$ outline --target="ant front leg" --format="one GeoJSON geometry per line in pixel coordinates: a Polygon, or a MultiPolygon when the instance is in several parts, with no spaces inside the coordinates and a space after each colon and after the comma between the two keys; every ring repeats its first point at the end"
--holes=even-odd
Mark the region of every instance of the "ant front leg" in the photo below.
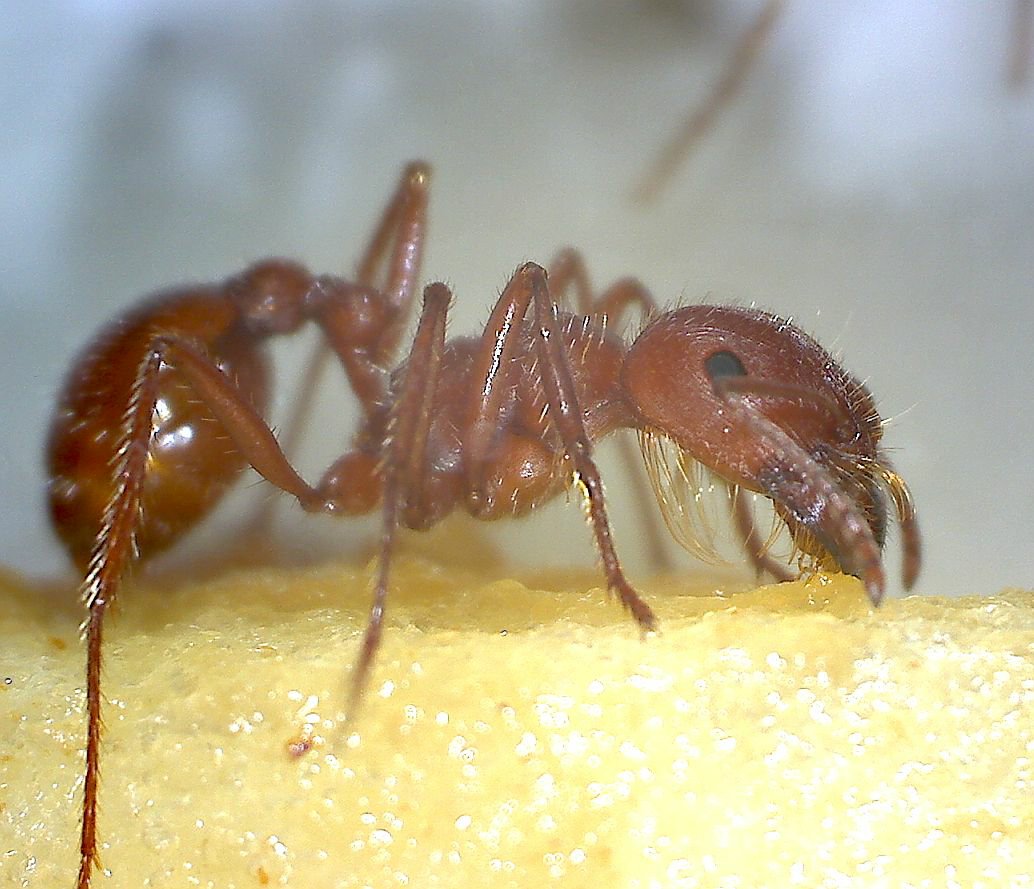
{"type": "Polygon", "coordinates": [[[470,372],[476,384],[469,413],[464,447],[467,474],[468,508],[476,517],[498,516],[511,500],[515,505],[522,485],[531,490],[531,499],[548,496],[558,468],[542,443],[513,434],[510,428],[517,380],[522,368],[517,358],[530,347],[534,352],[539,381],[545,395],[548,417],[558,433],[565,458],[573,468],[572,474],[585,499],[586,509],[609,588],[616,593],[644,631],[654,630],[657,618],[624,576],[613,542],[602,487],[564,347],[557,306],[550,296],[544,268],[529,262],[516,271],[493,310],[470,372]],[[529,307],[533,307],[533,324],[525,322],[529,307]],[[510,498],[501,495],[509,487],[510,498]]]}
{"type": "Polygon", "coordinates": [[[591,444],[586,433],[558,322],[558,306],[550,297],[544,272],[539,268],[531,277],[538,354],[541,379],[553,420],[559,432],[566,452],[574,467],[574,477],[586,500],[587,510],[610,589],[617,592],[622,603],[632,614],[644,631],[656,629],[656,619],[651,609],[625,578],[614,545],[605,507],[602,482],[591,454],[591,444]]]}
{"type": "MultiPolygon", "coordinates": [[[[656,313],[657,307],[652,295],[641,282],[634,278],[620,279],[599,294],[594,294],[583,257],[577,250],[569,247],[561,250],[554,258],[548,273],[551,297],[561,306],[565,305],[568,292],[573,286],[577,313],[597,320],[604,329],[614,323],[620,332],[625,313],[638,307],[641,321],[645,322],[656,313]]],[[[643,477],[639,452],[626,433],[617,435],[616,447],[627,478],[631,480],[633,497],[639,525],[645,537],[649,560],[655,571],[669,571],[673,567],[670,555],[664,544],[666,538],[647,480],[643,477]]]]}

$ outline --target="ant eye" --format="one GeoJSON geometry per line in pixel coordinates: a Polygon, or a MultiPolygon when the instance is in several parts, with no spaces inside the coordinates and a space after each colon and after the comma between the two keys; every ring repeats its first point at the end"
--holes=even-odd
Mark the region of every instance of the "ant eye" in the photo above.
{"type": "Polygon", "coordinates": [[[714,353],[705,360],[705,368],[712,381],[721,377],[746,376],[747,372],[742,363],[734,353],[727,351],[719,351],[714,353]]]}

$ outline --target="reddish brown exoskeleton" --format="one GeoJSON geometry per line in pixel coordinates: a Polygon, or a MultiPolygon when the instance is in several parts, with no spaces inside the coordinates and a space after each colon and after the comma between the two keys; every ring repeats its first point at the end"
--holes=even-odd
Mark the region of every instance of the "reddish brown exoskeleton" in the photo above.
{"type": "MultiPolygon", "coordinates": [[[[836,566],[861,578],[874,604],[886,587],[881,555],[890,498],[903,530],[906,586],[912,583],[919,567],[919,538],[908,490],[881,451],[882,424],[868,391],[792,324],[758,310],[694,305],[659,314],[643,286],[625,279],[595,298],[577,253],[562,251],[549,274],[533,262],[521,265],[505,287],[481,336],[445,339],[450,293],[440,282],[426,286],[416,336],[403,362],[396,357],[418,282],[430,172],[423,163],[408,165],[352,281],[312,274],[288,260],[265,260],[224,283],[162,292],[128,311],[103,330],[72,365],[52,427],[49,446],[50,500],[55,526],[85,576],[88,724],[79,888],[89,887],[97,859],[97,815],[101,717],[102,626],[128,563],[167,548],[207,513],[247,465],[312,511],[354,516],[381,507],[383,519],[380,559],[367,628],[353,674],[353,706],[361,692],[380,639],[396,529],[427,529],[458,507],[483,520],[522,514],[574,484],[581,490],[608,584],[644,631],[655,627],[655,615],[625,578],[612,539],[592,444],[618,429],[637,429],[664,513],[676,536],[688,543],[681,481],[696,460],[736,491],[757,492],[771,499],[776,513],[794,534],[803,567],[836,566]],[[353,446],[311,487],[294,471],[264,419],[267,383],[263,346],[267,337],[294,332],[306,322],[315,323],[338,358],[364,415],[353,446]],[[636,307],[652,319],[630,345],[604,327],[636,307]],[[577,293],[577,312],[560,307],[571,289],[577,293]]],[[[741,533],[756,567],[786,578],[794,573],[767,554],[740,499],[733,497],[741,533]]]]}

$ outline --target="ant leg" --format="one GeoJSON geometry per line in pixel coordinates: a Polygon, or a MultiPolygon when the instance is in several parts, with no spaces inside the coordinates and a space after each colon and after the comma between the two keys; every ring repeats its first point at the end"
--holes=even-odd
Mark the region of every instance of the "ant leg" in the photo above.
{"type": "Polygon", "coordinates": [[[711,131],[719,115],[741,90],[762,49],[769,41],[772,31],[782,12],[786,0],[767,0],[753,23],[740,40],[719,80],[714,84],[704,102],[686,118],[682,126],[664,146],[633,191],[633,201],[644,204],[654,201],[704,135],[711,131]]]}
{"type": "MultiPolygon", "coordinates": [[[[649,318],[656,310],[656,304],[650,292],[637,279],[629,278],[618,280],[598,296],[594,297],[585,263],[580,253],[571,247],[561,249],[554,258],[548,273],[550,291],[554,299],[563,306],[568,287],[575,286],[577,312],[597,318],[604,324],[620,323],[625,313],[634,306],[639,306],[641,318],[649,318]]],[[[623,429],[614,442],[626,476],[631,481],[633,497],[639,525],[643,530],[647,545],[648,558],[656,572],[669,571],[674,567],[664,541],[668,538],[659,520],[654,497],[643,473],[641,455],[623,429]]]]}
{"type": "Polygon", "coordinates": [[[418,161],[409,163],[404,170],[399,183],[358,266],[357,279],[359,283],[368,286],[376,286],[377,272],[383,261],[388,260],[383,283],[379,289],[386,295],[389,305],[401,316],[396,323],[400,326],[404,323],[415,292],[421,266],[426,228],[426,213],[430,180],[430,166],[418,161]]]}
{"type": "MultiPolygon", "coordinates": [[[[370,318],[376,316],[377,331],[374,343],[364,345],[372,360],[381,366],[392,364],[403,328],[407,321],[420,273],[426,229],[426,216],[430,178],[430,166],[421,162],[411,162],[404,170],[392,199],[387,206],[359,265],[357,276],[358,288],[339,281],[329,287],[339,303],[343,292],[364,290],[377,305],[370,318]],[[378,288],[376,279],[379,267],[387,262],[383,281],[378,288]]],[[[364,317],[348,316],[344,327],[339,323],[333,326],[339,342],[347,347],[349,340],[347,323],[370,323],[364,312],[364,317]]],[[[304,412],[299,409],[289,422],[296,427],[301,427],[308,410],[306,405],[304,412]]],[[[325,348],[322,344],[318,349],[325,355],[325,348]]],[[[319,286],[326,288],[328,283],[324,280],[319,286]]],[[[322,358],[318,356],[313,363],[318,363],[322,358]]]]}
{"type": "Polygon", "coordinates": [[[403,379],[392,408],[387,449],[385,455],[381,546],[371,608],[359,655],[353,673],[348,711],[349,718],[353,718],[361,698],[382,633],[384,610],[387,597],[390,567],[396,535],[404,509],[410,504],[420,504],[427,473],[426,446],[432,418],[432,409],[444,350],[446,317],[451,294],[444,284],[432,284],[425,289],[423,308],[403,379]]]}
{"type": "Polygon", "coordinates": [[[147,466],[152,414],[158,393],[158,372],[161,356],[151,349],[139,368],[127,408],[113,477],[115,488],[107,504],[79,596],[89,611],[82,628],[87,648],[87,734],[83,808],[80,844],[80,861],[77,879],[77,889],[89,889],[93,869],[100,866],[96,829],[98,802],[100,742],[102,733],[101,688],[103,622],[107,607],[114,602],[121,577],[136,555],[135,532],[140,512],[142,489],[147,466]]]}
{"type": "Polygon", "coordinates": [[[625,579],[613,543],[598,471],[591,457],[591,447],[583,424],[560,334],[557,305],[550,300],[544,269],[533,263],[526,263],[515,272],[493,309],[471,368],[471,377],[479,382],[469,415],[464,446],[467,464],[468,509],[475,515],[491,515],[496,509],[501,480],[490,471],[492,456],[506,430],[508,415],[513,405],[514,375],[519,372],[516,356],[528,347],[525,319],[530,305],[535,304],[534,327],[539,329],[532,347],[539,350],[538,361],[551,418],[561,436],[565,454],[574,465],[574,477],[582,489],[588,514],[610,589],[614,590],[644,630],[653,630],[656,621],[652,611],[625,579]]]}
{"type": "MultiPolygon", "coordinates": [[[[293,402],[291,412],[283,426],[280,447],[285,453],[297,455],[303,434],[311,416],[316,392],[332,354],[325,341],[321,340],[313,349],[306,363],[302,378],[296,389],[297,395],[293,402]]],[[[270,543],[273,537],[272,528],[274,512],[279,498],[267,497],[262,499],[241,531],[249,546],[257,541],[264,545],[270,543]]]]}
{"type": "Polygon", "coordinates": [[[757,533],[753,512],[745,498],[746,491],[742,488],[738,488],[734,496],[733,509],[735,521],[743,542],[744,548],[754,567],[758,577],[766,573],[774,577],[779,583],[795,579],[796,575],[790,567],[771,557],[768,553],[764,542],[757,533]]]}
{"type": "Polygon", "coordinates": [[[334,511],[333,504],[328,504],[320,491],[309,486],[297,473],[286,458],[268,424],[249,402],[241,396],[233,382],[218,368],[198,346],[189,339],[172,333],[165,333],[154,336],[148,351],[181,373],[221,424],[239,452],[260,475],[281,490],[294,496],[306,511],[334,511]]]}
{"type": "Polygon", "coordinates": [[[566,305],[567,292],[572,286],[575,291],[575,307],[578,314],[594,314],[593,303],[595,302],[590,281],[584,260],[579,251],[571,247],[567,247],[560,250],[554,257],[549,267],[547,275],[553,297],[560,305],[566,305]]]}
{"type": "MultiPolygon", "coordinates": [[[[466,472],[465,483],[468,512],[479,518],[496,517],[504,507],[499,499],[505,488],[512,487],[499,471],[499,455],[508,449],[506,444],[521,368],[521,358],[531,347],[525,320],[533,295],[533,279],[545,274],[537,264],[526,263],[513,274],[497,301],[487,322],[470,369],[470,377],[477,382],[465,421],[465,432],[462,447],[466,472]]],[[[540,463],[547,456],[544,450],[539,455],[540,463]]],[[[527,459],[531,455],[525,452],[520,459],[527,459]]]]}
{"type": "MultiPolygon", "coordinates": [[[[379,351],[394,352],[401,329],[406,321],[419,275],[426,232],[426,214],[430,176],[430,167],[420,161],[406,165],[393,196],[386,207],[358,266],[357,282],[364,287],[375,287],[378,270],[387,257],[388,264],[381,292],[387,297],[391,318],[383,331],[379,351]]],[[[283,426],[280,445],[286,454],[296,454],[303,434],[311,416],[315,395],[330,357],[330,352],[325,341],[320,341],[310,355],[290,414],[283,426]]],[[[267,537],[276,501],[267,498],[258,509],[248,529],[248,533],[267,537]]]]}
{"type": "Polygon", "coordinates": [[[530,281],[531,269],[542,269],[529,263],[517,270],[508,282],[496,303],[488,320],[470,370],[471,379],[478,383],[465,424],[466,429],[462,449],[465,457],[468,510],[475,516],[489,514],[494,507],[495,493],[498,483],[490,480],[491,459],[499,440],[505,431],[515,396],[518,369],[516,360],[524,344],[520,335],[531,296],[530,281]]]}
{"type": "MultiPolygon", "coordinates": [[[[416,161],[407,165],[360,261],[357,276],[358,283],[366,287],[375,287],[378,268],[388,259],[388,264],[382,293],[386,295],[393,316],[383,332],[382,351],[394,351],[420,276],[420,269],[427,226],[427,202],[431,168],[425,163],[416,161]]],[[[311,415],[315,393],[326,370],[331,351],[322,339],[313,349],[306,364],[290,416],[285,422],[280,436],[282,450],[287,454],[297,454],[311,415]]],[[[249,524],[248,533],[267,539],[277,500],[270,498],[263,501],[249,524]]]]}
{"type": "Polygon", "coordinates": [[[568,247],[558,252],[549,267],[548,278],[552,297],[559,305],[564,306],[568,289],[573,286],[576,294],[576,311],[580,314],[606,319],[608,323],[619,323],[626,311],[637,305],[643,318],[649,318],[656,310],[657,306],[651,294],[637,279],[631,278],[620,279],[598,295],[594,295],[584,260],[578,250],[568,247]]]}
{"type": "Polygon", "coordinates": [[[591,444],[586,433],[567,357],[564,353],[556,303],[551,299],[545,273],[540,267],[529,264],[520,271],[528,277],[530,294],[534,304],[534,322],[540,377],[554,424],[560,435],[566,455],[573,465],[574,477],[585,498],[586,510],[603,564],[609,588],[615,591],[644,631],[653,630],[656,624],[655,616],[624,576],[613,542],[605,507],[603,486],[591,454],[591,444]]]}
{"type": "MultiPolygon", "coordinates": [[[[106,507],[81,590],[81,597],[89,612],[83,627],[87,650],[87,738],[78,889],[89,889],[93,869],[99,864],[96,832],[101,729],[101,683],[103,623],[107,607],[114,602],[122,575],[136,556],[135,539],[149,457],[153,414],[159,395],[159,370],[164,362],[176,368],[192,386],[254,469],[274,485],[295,496],[306,510],[336,511],[345,494],[330,485],[310,488],[289,464],[267,424],[231,382],[191,340],[170,333],[153,336],[135,376],[125,414],[113,477],[114,490],[106,507]]],[[[371,499],[362,489],[358,500],[371,499]]]]}
{"type": "Polygon", "coordinates": [[[514,376],[520,369],[516,357],[530,345],[538,350],[538,364],[552,422],[560,435],[565,455],[573,465],[573,474],[584,495],[588,515],[610,590],[614,590],[644,631],[653,630],[657,622],[653,613],[624,576],[613,543],[599,474],[591,456],[591,445],[586,434],[562,342],[557,305],[550,300],[544,268],[528,262],[514,273],[492,311],[469,374],[478,384],[468,417],[464,448],[467,464],[468,509],[475,515],[491,515],[496,508],[500,479],[490,471],[493,455],[507,429],[507,419],[514,402],[514,376]],[[525,317],[530,304],[535,304],[534,327],[537,331],[534,342],[529,345],[525,317]]]}

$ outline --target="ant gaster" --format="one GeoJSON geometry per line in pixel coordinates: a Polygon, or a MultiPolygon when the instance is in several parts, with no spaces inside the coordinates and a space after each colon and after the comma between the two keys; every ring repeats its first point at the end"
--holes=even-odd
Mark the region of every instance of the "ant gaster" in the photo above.
{"type": "MultiPolygon", "coordinates": [[[[626,279],[594,298],[578,254],[564,250],[549,273],[530,261],[518,268],[501,294],[481,336],[445,339],[450,292],[441,282],[428,285],[409,356],[396,365],[400,341],[416,290],[425,238],[429,168],[417,162],[407,166],[352,281],[313,274],[286,260],[265,260],[221,284],[192,286],[157,294],[117,318],[78,356],[65,383],[49,438],[49,495],[54,525],[82,572],[87,656],[87,743],[78,888],[88,889],[96,865],[103,621],[129,563],[166,549],[206,514],[247,465],[310,511],[354,515],[382,509],[380,556],[369,618],[353,675],[351,712],[362,691],[380,640],[396,529],[427,529],[458,507],[483,520],[523,514],[575,483],[582,495],[608,585],[644,632],[655,628],[655,614],[625,578],[611,535],[593,444],[619,428],[637,429],[666,520],[678,533],[681,507],[664,492],[664,441],[685,461],[696,460],[735,489],[766,495],[793,535],[803,565],[837,567],[860,578],[873,602],[879,603],[886,587],[881,552],[886,530],[889,495],[903,529],[905,585],[911,585],[919,567],[919,537],[908,489],[879,448],[883,427],[869,392],[814,341],[788,322],[747,307],[687,306],[660,314],[642,285],[626,279]],[[297,331],[306,321],[315,323],[340,362],[363,413],[355,443],[312,487],[295,472],[263,417],[267,399],[266,338],[297,331]],[[629,346],[603,326],[638,306],[651,320],[629,346]],[[559,306],[571,288],[578,294],[575,314],[559,306]]],[[[735,515],[754,566],[787,579],[793,572],[768,555],[739,499],[735,515]]]]}

